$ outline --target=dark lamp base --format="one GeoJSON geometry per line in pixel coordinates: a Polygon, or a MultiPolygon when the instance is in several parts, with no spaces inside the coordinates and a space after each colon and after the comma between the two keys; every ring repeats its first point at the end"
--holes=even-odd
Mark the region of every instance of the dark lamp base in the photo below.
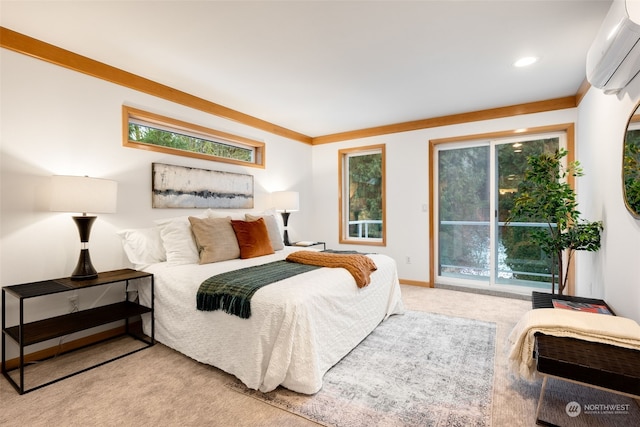
{"type": "Polygon", "coordinates": [[[85,215],[81,216],[74,216],[73,218],[77,226],[79,232],[81,244],[84,248],[81,249],[77,265],[71,276],[71,280],[88,280],[97,278],[98,274],[92,264],[88,248],[86,247],[88,243],[92,225],[96,218],[95,216],[88,216],[85,215]]]}
{"type": "Polygon", "coordinates": [[[85,280],[94,279],[98,277],[98,273],[91,263],[91,258],[89,255],[89,249],[80,249],[80,258],[78,258],[78,265],[76,265],[76,268],[71,275],[71,280],[85,280]]]}
{"type": "Polygon", "coordinates": [[[290,246],[289,236],[288,235],[288,231],[286,228],[288,225],[288,221],[290,213],[285,211],[286,212],[281,212],[281,213],[283,220],[283,224],[285,228],[284,230],[283,237],[283,241],[284,245],[289,246],[290,246]]]}
{"type": "Polygon", "coordinates": [[[93,279],[98,277],[97,271],[96,271],[91,262],[89,251],[88,249],[81,249],[81,250],[78,262],[71,276],[71,280],[88,280],[93,279]]]}

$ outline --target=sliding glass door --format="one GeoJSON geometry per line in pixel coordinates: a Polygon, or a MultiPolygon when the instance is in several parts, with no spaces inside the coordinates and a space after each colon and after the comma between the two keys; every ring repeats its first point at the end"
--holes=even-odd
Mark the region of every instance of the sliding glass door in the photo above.
{"type": "Polygon", "coordinates": [[[490,280],[490,220],[491,216],[490,189],[490,151],[488,145],[455,148],[440,151],[438,156],[439,186],[439,198],[438,209],[439,219],[438,236],[440,260],[439,274],[446,277],[469,279],[486,282],[490,280]]]}
{"type": "Polygon", "coordinates": [[[441,144],[435,150],[436,185],[434,202],[437,206],[436,215],[436,283],[490,288],[527,293],[533,288],[550,289],[551,273],[551,263],[549,257],[530,241],[530,230],[548,225],[533,218],[525,222],[507,222],[527,163],[527,157],[544,152],[552,152],[566,145],[564,132],[556,134],[459,143],[441,144]]]}

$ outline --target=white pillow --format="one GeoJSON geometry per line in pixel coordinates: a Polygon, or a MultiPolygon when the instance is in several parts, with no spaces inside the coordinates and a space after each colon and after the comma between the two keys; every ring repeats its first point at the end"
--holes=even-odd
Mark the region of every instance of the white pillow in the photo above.
{"type": "Polygon", "coordinates": [[[166,255],[160,234],[159,228],[155,227],[140,229],[127,229],[116,232],[122,239],[123,248],[130,262],[139,270],[149,265],[166,261],[166,255]]]}
{"type": "Polygon", "coordinates": [[[284,221],[281,213],[277,212],[275,208],[271,208],[266,210],[260,214],[258,215],[271,215],[275,218],[281,237],[284,233],[284,221]]]}
{"type": "Polygon", "coordinates": [[[246,214],[245,217],[247,221],[254,221],[263,218],[266,226],[271,244],[274,250],[276,251],[284,249],[283,235],[280,231],[275,218],[274,215],[256,215],[246,214]]]}
{"type": "MultiPolygon", "coordinates": [[[[180,217],[161,219],[153,221],[158,225],[163,245],[166,253],[167,263],[172,265],[193,264],[199,263],[199,255],[195,240],[191,230],[191,226],[187,216],[180,217]]],[[[208,212],[200,215],[196,215],[197,218],[207,218],[208,212]]]]}

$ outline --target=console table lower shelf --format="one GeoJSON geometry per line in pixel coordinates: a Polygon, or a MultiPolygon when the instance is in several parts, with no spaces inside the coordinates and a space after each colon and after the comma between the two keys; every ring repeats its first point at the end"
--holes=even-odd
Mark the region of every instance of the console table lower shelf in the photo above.
{"type": "MultiPolygon", "coordinates": [[[[127,269],[123,269],[98,274],[98,278],[84,281],[71,281],[67,278],[2,287],[2,361],[1,370],[3,375],[20,394],[30,392],[137,352],[155,344],[154,336],[153,303],[148,307],[129,300],[129,280],[148,279],[153,302],[153,274],[127,269]],[[52,380],[48,380],[29,388],[25,387],[25,369],[28,365],[25,360],[25,347],[57,338],[61,338],[73,333],[108,324],[123,320],[124,326],[115,334],[111,333],[107,338],[63,352],[58,356],[82,349],[92,347],[118,337],[127,336],[134,338],[136,342],[140,342],[144,346],[136,345],[134,349],[128,348],[121,354],[62,375],[52,380]],[[108,285],[125,282],[125,301],[26,323],[24,321],[24,300],[31,298],[96,286],[108,285]],[[13,326],[7,326],[6,294],[16,297],[19,302],[19,323],[13,326]],[[6,344],[12,341],[16,343],[20,353],[16,367],[9,369],[6,358],[6,344]],[[132,319],[136,320],[143,315],[151,315],[151,336],[147,337],[140,331],[136,331],[132,319]]],[[[45,362],[54,363],[45,358],[37,363],[45,362]]]]}

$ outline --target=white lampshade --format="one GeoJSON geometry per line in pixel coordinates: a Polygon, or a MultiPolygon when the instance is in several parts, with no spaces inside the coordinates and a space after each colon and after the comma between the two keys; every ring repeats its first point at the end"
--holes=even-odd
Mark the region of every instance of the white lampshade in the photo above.
{"type": "Polygon", "coordinates": [[[51,183],[51,198],[50,211],[86,213],[115,213],[117,204],[117,181],[79,176],[52,176],[51,183]]]}
{"type": "Polygon", "coordinates": [[[288,212],[299,211],[299,193],[292,191],[280,191],[272,193],[272,201],[274,208],[278,211],[288,212]]]}

